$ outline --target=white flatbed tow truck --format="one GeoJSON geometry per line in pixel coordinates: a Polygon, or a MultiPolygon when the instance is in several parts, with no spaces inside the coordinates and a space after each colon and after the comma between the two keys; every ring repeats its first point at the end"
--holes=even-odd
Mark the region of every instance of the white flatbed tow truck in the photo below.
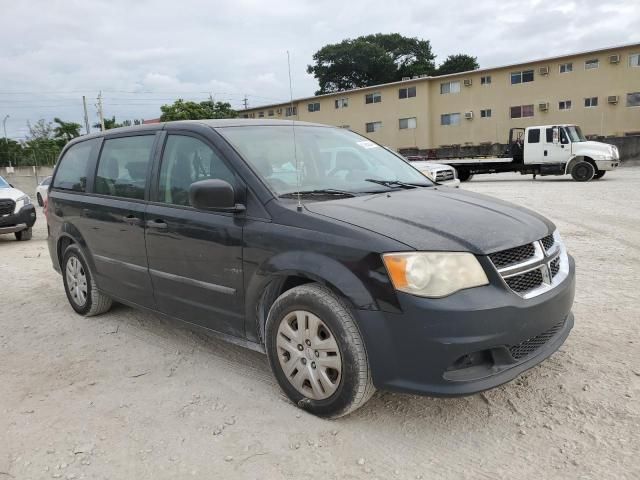
{"type": "Polygon", "coordinates": [[[443,158],[436,161],[456,168],[460,182],[468,181],[476,174],[511,172],[519,172],[523,174],[542,175],[571,175],[575,181],[588,181],[601,178],[608,171],[617,168],[620,163],[618,150],[616,146],[600,142],[590,141],[586,139],[577,125],[564,124],[558,125],[533,126],[525,128],[510,128],[508,150],[504,156],[493,157],[443,158]]]}

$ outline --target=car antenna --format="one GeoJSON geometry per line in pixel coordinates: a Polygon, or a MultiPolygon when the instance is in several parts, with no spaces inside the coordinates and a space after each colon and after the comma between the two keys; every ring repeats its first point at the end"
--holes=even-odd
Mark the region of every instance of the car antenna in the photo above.
{"type": "MultiPolygon", "coordinates": [[[[292,122],[293,144],[294,160],[295,162],[296,176],[297,198],[298,202],[297,207],[297,211],[301,212],[303,209],[301,201],[300,173],[298,164],[297,151],[295,128],[295,116],[292,122]]],[[[293,116],[293,105],[292,82],[291,73],[290,58],[290,54],[287,49],[288,73],[289,78],[290,98],[290,112],[293,116]]]]}

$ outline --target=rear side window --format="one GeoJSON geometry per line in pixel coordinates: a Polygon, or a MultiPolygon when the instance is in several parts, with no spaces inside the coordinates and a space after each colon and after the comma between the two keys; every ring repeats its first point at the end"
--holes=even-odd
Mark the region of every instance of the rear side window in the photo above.
{"type": "Polygon", "coordinates": [[[98,138],[84,141],[71,146],[65,153],[61,160],[56,172],[52,187],[60,189],[82,192],[86,192],[87,169],[90,156],[93,149],[99,142],[98,138]]]}
{"type": "Polygon", "coordinates": [[[179,135],[169,135],[164,150],[160,171],[159,190],[159,201],[170,204],[186,206],[190,206],[188,190],[191,184],[197,181],[209,179],[218,179],[225,180],[234,186],[235,182],[233,173],[213,149],[197,138],[179,135]]]}
{"type": "Polygon", "coordinates": [[[99,162],[96,178],[96,193],[126,198],[143,199],[146,185],[147,174],[150,162],[155,135],[145,135],[139,136],[125,137],[105,140],[99,162]]]}
{"type": "Polygon", "coordinates": [[[528,143],[539,143],[540,141],[540,129],[530,129],[528,132],[528,143]]]}

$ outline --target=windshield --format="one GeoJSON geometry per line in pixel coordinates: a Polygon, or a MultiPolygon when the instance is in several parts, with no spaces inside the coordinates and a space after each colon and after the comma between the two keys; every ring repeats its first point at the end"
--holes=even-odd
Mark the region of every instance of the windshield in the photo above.
{"type": "Polygon", "coordinates": [[[10,185],[5,180],[3,177],[0,177],[0,188],[10,188],[10,185]]]}
{"type": "Polygon", "coordinates": [[[586,141],[586,139],[583,134],[579,126],[568,126],[563,128],[566,132],[571,142],[582,142],[586,141]]]}
{"type": "Polygon", "coordinates": [[[357,193],[386,191],[401,184],[424,186],[434,185],[430,181],[405,161],[382,147],[352,132],[343,129],[300,125],[295,127],[295,138],[296,154],[294,155],[293,130],[291,126],[260,126],[234,127],[221,128],[216,130],[227,139],[254,168],[277,195],[291,194],[299,190],[303,192],[328,190],[357,193]],[[296,155],[299,166],[296,170],[296,155]]]}

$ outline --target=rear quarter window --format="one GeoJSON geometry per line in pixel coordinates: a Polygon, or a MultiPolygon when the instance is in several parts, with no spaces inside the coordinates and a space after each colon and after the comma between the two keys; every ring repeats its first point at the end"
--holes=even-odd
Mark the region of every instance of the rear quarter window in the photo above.
{"type": "Polygon", "coordinates": [[[60,189],[84,192],[86,191],[88,163],[93,149],[99,144],[100,138],[96,138],[75,144],[69,148],[61,159],[54,178],[52,187],[60,189]]]}

